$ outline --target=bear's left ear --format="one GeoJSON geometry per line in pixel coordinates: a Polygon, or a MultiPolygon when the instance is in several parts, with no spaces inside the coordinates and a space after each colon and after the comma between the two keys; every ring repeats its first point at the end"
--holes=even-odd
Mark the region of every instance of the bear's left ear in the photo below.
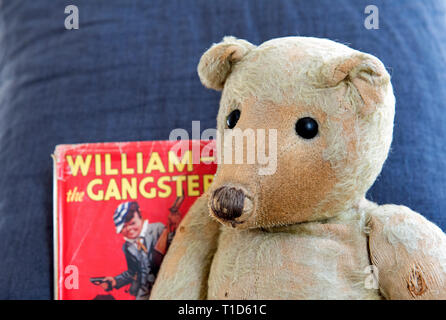
{"type": "Polygon", "coordinates": [[[348,82],[354,86],[362,99],[363,103],[357,111],[363,115],[370,114],[376,110],[376,106],[382,103],[388,93],[387,86],[390,81],[390,76],[381,61],[372,55],[360,52],[356,52],[346,57],[337,58],[325,65],[323,72],[326,84],[330,87],[336,86],[342,82],[348,82]]]}
{"type": "Polygon", "coordinates": [[[256,47],[247,41],[228,36],[224,38],[222,42],[215,44],[202,55],[197,70],[201,81],[204,86],[208,88],[214,89],[219,91],[223,89],[224,84],[232,69],[233,64],[239,61],[251,50],[256,47]]]}

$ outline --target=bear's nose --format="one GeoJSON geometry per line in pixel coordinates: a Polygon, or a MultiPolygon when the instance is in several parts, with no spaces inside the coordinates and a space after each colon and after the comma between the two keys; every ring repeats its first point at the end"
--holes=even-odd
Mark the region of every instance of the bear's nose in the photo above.
{"type": "Polygon", "coordinates": [[[240,189],[233,187],[224,186],[215,190],[212,195],[211,204],[211,209],[214,214],[218,217],[225,220],[233,220],[239,217],[243,214],[245,203],[246,197],[244,192],[240,189]]]}

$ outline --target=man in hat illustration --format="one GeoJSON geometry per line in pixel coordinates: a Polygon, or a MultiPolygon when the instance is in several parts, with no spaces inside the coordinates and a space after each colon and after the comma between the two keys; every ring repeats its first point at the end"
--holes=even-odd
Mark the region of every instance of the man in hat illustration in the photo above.
{"type": "Polygon", "coordinates": [[[137,300],[148,299],[162,260],[173,237],[176,227],[181,220],[181,216],[177,209],[184,198],[177,198],[173,207],[170,208],[169,222],[167,228],[161,223],[150,223],[142,218],[140,208],[137,202],[129,202],[121,203],[115,211],[113,218],[117,234],[121,234],[126,241],[123,246],[123,250],[127,261],[127,270],[114,277],[109,276],[104,278],[101,287],[108,292],[111,289],[118,289],[126,285],[131,284],[129,293],[135,296],[137,300]]]}

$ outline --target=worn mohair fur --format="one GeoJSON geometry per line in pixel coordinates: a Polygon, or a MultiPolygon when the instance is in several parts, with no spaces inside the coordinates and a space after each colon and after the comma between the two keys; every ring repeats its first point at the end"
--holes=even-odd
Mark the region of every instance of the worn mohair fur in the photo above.
{"type": "Polygon", "coordinates": [[[215,44],[202,56],[198,68],[201,81],[207,87],[223,91],[217,123],[220,134],[226,127],[226,119],[232,110],[239,109],[241,113],[236,129],[277,129],[277,172],[271,175],[259,175],[259,164],[220,164],[210,189],[193,205],[181,224],[162,265],[151,295],[153,299],[446,299],[446,236],[438,227],[407,207],[395,205],[378,205],[365,199],[365,195],[380,172],[388,153],[392,138],[395,102],[389,75],[381,62],[375,57],[329,40],[303,37],[290,37],[274,39],[257,46],[233,37],[225,37],[221,43],[215,44]],[[209,208],[213,193],[222,186],[230,186],[241,190],[248,196],[251,207],[235,224],[218,217],[209,208]],[[313,117],[319,125],[319,133],[315,138],[306,140],[296,134],[295,123],[301,117],[313,117]],[[377,290],[370,287],[370,264],[377,267],[379,283],[377,290]]]}

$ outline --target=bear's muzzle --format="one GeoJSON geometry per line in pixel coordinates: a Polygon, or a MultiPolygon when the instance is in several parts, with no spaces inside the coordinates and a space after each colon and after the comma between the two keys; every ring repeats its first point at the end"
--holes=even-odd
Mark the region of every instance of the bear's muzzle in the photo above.
{"type": "Polygon", "coordinates": [[[216,217],[226,221],[235,221],[239,223],[242,223],[238,218],[247,215],[251,212],[253,207],[252,202],[242,189],[236,187],[230,186],[222,186],[214,191],[210,200],[210,207],[213,213],[216,217]]]}

